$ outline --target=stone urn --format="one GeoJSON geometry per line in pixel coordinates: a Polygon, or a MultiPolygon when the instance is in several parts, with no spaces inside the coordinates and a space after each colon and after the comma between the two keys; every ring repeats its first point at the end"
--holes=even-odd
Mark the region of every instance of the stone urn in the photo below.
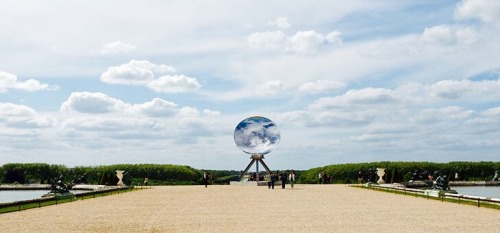
{"type": "Polygon", "coordinates": [[[383,179],[384,174],[385,176],[385,168],[377,168],[377,175],[379,176],[379,180],[376,182],[379,184],[383,184],[386,182],[383,179]]]}
{"type": "Polygon", "coordinates": [[[124,184],[122,180],[123,179],[123,175],[124,171],[122,170],[117,170],[116,173],[116,175],[119,180],[117,184],[119,186],[123,186],[124,184]]]}

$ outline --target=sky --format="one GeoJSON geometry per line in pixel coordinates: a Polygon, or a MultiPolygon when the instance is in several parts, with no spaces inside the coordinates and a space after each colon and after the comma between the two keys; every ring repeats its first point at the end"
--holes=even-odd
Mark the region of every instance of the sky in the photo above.
{"type": "Polygon", "coordinates": [[[12,1],[0,0],[0,157],[0,164],[19,162],[61,164],[71,167],[131,163],[179,164],[201,169],[243,170],[250,161],[249,155],[239,150],[234,141],[234,129],[243,119],[253,116],[263,116],[275,122],[281,133],[280,143],[264,160],[271,169],[306,169],[334,164],[380,161],[500,161],[500,0],[349,1],[241,1],[237,0],[197,1],[12,1]]]}

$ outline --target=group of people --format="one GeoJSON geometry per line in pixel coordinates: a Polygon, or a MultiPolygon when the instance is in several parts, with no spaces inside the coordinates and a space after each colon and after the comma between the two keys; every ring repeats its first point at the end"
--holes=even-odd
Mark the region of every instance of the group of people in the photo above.
{"type": "Polygon", "coordinates": [[[289,181],[292,189],[294,188],[294,186],[296,178],[295,171],[291,170],[290,174],[287,174],[285,170],[282,170],[280,174],[269,172],[264,176],[264,180],[267,182],[269,190],[270,189],[274,189],[276,180],[280,180],[281,182],[282,189],[285,189],[286,182],[289,181]]]}
{"type": "MultiPolygon", "coordinates": [[[[289,174],[284,170],[278,174],[278,172],[274,173],[273,172],[269,172],[262,177],[265,182],[267,182],[269,190],[270,189],[274,189],[276,181],[281,181],[282,190],[286,188],[285,187],[287,180],[290,184],[292,189],[294,186],[296,179],[296,175],[294,170],[291,170],[289,174]]],[[[205,171],[202,178],[206,189],[210,180],[213,182],[213,176],[208,174],[205,171]]],[[[259,180],[262,180],[260,175],[259,173],[259,180]]],[[[254,178],[256,181],[255,177],[251,180],[248,181],[252,181],[254,178]]]]}
{"type": "MultiPolygon", "coordinates": [[[[249,176],[248,181],[257,181],[257,173],[250,173],[249,176]]],[[[263,179],[264,181],[264,175],[260,173],[258,175],[258,180],[262,181],[263,179]]]]}
{"type": "Polygon", "coordinates": [[[323,173],[319,173],[318,176],[319,184],[329,184],[331,181],[331,176],[325,172],[323,173]]]}

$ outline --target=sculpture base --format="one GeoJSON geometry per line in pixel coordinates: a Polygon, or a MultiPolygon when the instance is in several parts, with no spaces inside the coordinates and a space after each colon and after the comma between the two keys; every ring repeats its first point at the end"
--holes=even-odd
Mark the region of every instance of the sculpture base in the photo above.
{"type": "Polygon", "coordinates": [[[372,182],[368,182],[362,185],[365,187],[368,187],[377,186],[380,184],[372,182]]]}
{"type": "Polygon", "coordinates": [[[413,181],[403,182],[401,183],[407,187],[411,188],[416,187],[426,187],[431,188],[433,184],[434,183],[430,180],[417,180],[413,181]]]}
{"type": "Polygon", "coordinates": [[[447,193],[454,194],[458,194],[456,190],[450,190],[446,191],[434,189],[427,189],[423,191],[425,196],[435,197],[439,197],[443,196],[447,193]]]}
{"type": "MultiPolygon", "coordinates": [[[[258,181],[260,182],[254,181],[241,181],[243,182],[235,181],[230,181],[230,185],[239,186],[268,186],[268,183],[265,181],[258,181]]],[[[275,183],[275,187],[281,185],[281,181],[276,181],[275,183]]]]}
{"type": "Polygon", "coordinates": [[[435,197],[439,197],[443,195],[444,195],[444,191],[440,190],[432,190],[426,189],[428,190],[424,190],[424,195],[426,196],[435,197]]]}

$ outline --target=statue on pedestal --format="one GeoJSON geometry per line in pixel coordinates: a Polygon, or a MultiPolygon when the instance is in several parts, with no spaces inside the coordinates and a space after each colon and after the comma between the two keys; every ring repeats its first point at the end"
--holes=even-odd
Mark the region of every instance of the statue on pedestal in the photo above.
{"type": "Polygon", "coordinates": [[[383,179],[384,174],[385,176],[385,169],[383,168],[377,168],[377,175],[379,176],[379,180],[376,182],[379,184],[383,184],[386,182],[383,179]]]}
{"type": "Polygon", "coordinates": [[[88,180],[87,175],[85,172],[82,176],[76,177],[73,179],[71,183],[74,185],[77,184],[88,184],[88,180]]]}
{"type": "Polygon", "coordinates": [[[71,187],[71,186],[68,185],[64,183],[64,176],[62,175],[57,179],[51,179],[51,189],[49,193],[42,195],[42,198],[48,197],[65,198],[74,197],[74,194],[69,191],[71,187]]]}
{"type": "Polygon", "coordinates": [[[421,179],[421,178],[418,172],[418,170],[415,170],[413,174],[412,175],[412,179],[410,181],[422,180],[421,179]]]}
{"type": "Polygon", "coordinates": [[[116,173],[116,177],[117,175],[118,181],[117,186],[124,186],[124,183],[122,179],[123,179],[124,173],[126,171],[121,170],[117,170],[116,173]]]}
{"type": "Polygon", "coordinates": [[[51,182],[51,189],[50,193],[56,193],[65,194],[70,192],[69,190],[69,186],[64,183],[64,176],[62,175],[56,180],[57,179],[52,179],[51,182]]]}
{"type": "Polygon", "coordinates": [[[128,171],[125,171],[123,174],[123,183],[126,185],[131,185],[131,180],[130,175],[128,171]]]}
{"type": "Polygon", "coordinates": [[[439,176],[437,177],[433,186],[432,189],[442,190],[445,191],[449,191],[450,189],[449,185],[448,184],[447,176],[445,175],[441,176],[439,176]]]}
{"type": "Polygon", "coordinates": [[[376,169],[375,168],[371,168],[369,169],[368,170],[367,177],[367,181],[371,183],[377,183],[376,178],[376,172],[375,174],[376,169]]]}

